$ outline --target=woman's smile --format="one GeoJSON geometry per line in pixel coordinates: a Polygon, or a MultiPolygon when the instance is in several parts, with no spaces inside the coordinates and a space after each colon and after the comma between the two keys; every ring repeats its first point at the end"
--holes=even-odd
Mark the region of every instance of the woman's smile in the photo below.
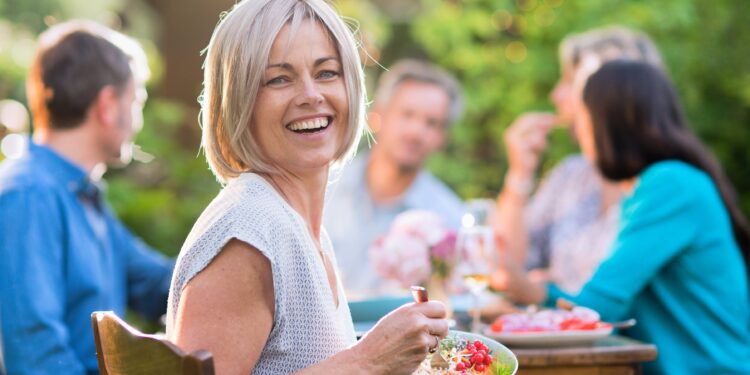
{"type": "Polygon", "coordinates": [[[348,123],[348,103],[340,59],[336,46],[331,41],[327,32],[318,22],[306,20],[299,25],[296,33],[292,34],[291,25],[287,24],[280,31],[271,49],[267,65],[255,108],[251,128],[269,161],[288,171],[311,171],[311,167],[327,174],[327,167],[341,151],[348,123]]]}

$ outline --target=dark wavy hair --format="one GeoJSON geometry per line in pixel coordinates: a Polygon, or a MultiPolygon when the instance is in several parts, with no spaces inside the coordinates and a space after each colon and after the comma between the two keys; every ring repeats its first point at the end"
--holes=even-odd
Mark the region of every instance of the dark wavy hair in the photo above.
{"type": "Polygon", "coordinates": [[[750,228],[738,205],[734,189],[717,161],[687,125],[675,88],[663,72],[643,62],[615,60],[605,64],[588,79],[582,98],[591,115],[597,158],[597,167],[605,178],[615,181],[619,181],[635,177],[651,164],[668,159],[683,161],[707,173],[716,185],[726,209],[730,215],[734,236],[745,260],[746,270],[750,273],[750,228]]]}

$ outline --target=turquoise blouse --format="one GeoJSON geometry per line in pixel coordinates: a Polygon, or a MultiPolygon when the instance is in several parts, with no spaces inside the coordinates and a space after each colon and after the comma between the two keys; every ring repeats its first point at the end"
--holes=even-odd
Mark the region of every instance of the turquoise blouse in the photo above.
{"type": "Polygon", "coordinates": [[[706,173],[688,164],[678,161],[663,161],[651,165],[641,174],[632,195],[623,200],[621,226],[611,252],[579,294],[574,296],[566,294],[553,284],[548,285],[548,303],[562,297],[600,312],[603,320],[613,321],[634,317],[639,323],[625,332],[628,336],[657,345],[658,357],[655,362],[644,364],[644,373],[652,374],[750,374],[750,299],[747,273],[742,256],[733,235],[729,215],[713,182],[706,173]]]}

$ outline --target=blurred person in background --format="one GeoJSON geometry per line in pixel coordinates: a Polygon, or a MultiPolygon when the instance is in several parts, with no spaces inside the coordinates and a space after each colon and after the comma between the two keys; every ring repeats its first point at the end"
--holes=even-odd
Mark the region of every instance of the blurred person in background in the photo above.
{"type": "Polygon", "coordinates": [[[137,42],[119,33],[89,21],[70,21],[52,27],[41,35],[27,82],[28,101],[34,118],[34,132],[26,153],[21,158],[5,160],[0,167],[0,314],[4,361],[8,374],[72,374],[99,373],[90,318],[94,310],[112,310],[123,317],[127,306],[153,320],[165,313],[173,262],[145,245],[122,225],[104,200],[101,177],[107,163],[120,163],[142,123],[141,109],[146,98],[144,83],[148,75],[145,56],[137,42]]]}
{"type": "Polygon", "coordinates": [[[592,163],[579,154],[567,157],[548,173],[535,193],[531,195],[535,175],[541,156],[547,147],[547,134],[557,125],[572,127],[571,135],[575,137],[574,102],[573,81],[586,53],[595,56],[601,61],[619,58],[644,61],[663,70],[662,60],[657,49],[647,35],[627,28],[615,26],[591,30],[587,32],[566,37],[560,45],[561,78],[550,95],[558,113],[527,113],[520,116],[505,132],[504,138],[509,164],[503,188],[497,199],[496,231],[501,234],[509,254],[532,271],[531,276],[542,279],[548,278],[573,294],[588,280],[606,254],[614,238],[618,226],[621,194],[616,184],[603,179],[592,163]]]}
{"type": "MultiPolygon", "coordinates": [[[[199,217],[181,250],[173,278],[167,322],[167,336],[188,353],[201,348],[212,352],[217,374],[285,374],[294,373],[333,374],[411,374],[448,332],[445,307],[439,302],[410,303],[395,309],[357,342],[351,315],[336,266],[336,257],[321,219],[331,167],[348,161],[355,150],[364,128],[365,86],[354,35],[325,0],[245,0],[237,5],[221,19],[211,38],[206,55],[202,101],[203,146],[212,171],[225,186],[199,217]]],[[[352,220],[344,215],[339,220],[352,220]]]]}
{"type": "Polygon", "coordinates": [[[464,101],[456,78],[435,66],[419,60],[400,60],[381,76],[369,120],[376,139],[370,152],[358,156],[345,168],[333,187],[325,209],[324,221],[331,237],[342,272],[344,285],[351,298],[398,292],[398,288],[390,284],[377,274],[369,259],[369,248],[377,238],[386,234],[397,215],[405,211],[415,209],[432,211],[440,215],[447,226],[457,229],[464,211],[463,202],[453,191],[424,168],[427,158],[442,149],[448,138],[450,128],[461,116],[464,101]]]}
{"type": "Polygon", "coordinates": [[[529,303],[553,304],[559,297],[596,310],[606,322],[636,317],[638,324],[623,333],[636,339],[656,344],[659,354],[656,361],[644,364],[645,374],[750,374],[750,296],[748,272],[750,233],[747,221],[739,209],[733,187],[716,160],[689,128],[682,111],[675,89],[663,71],[643,62],[616,60],[607,63],[587,80],[576,118],[576,132],[584,155],[606,179],[617,184],[624,193],[620,226],[609,254],[578,293],[565,293],[557,283],[536,282],[527,278],[520,267],[510,262],[493,276],[493,286],[506,292],[510,297],[529,303]]]}

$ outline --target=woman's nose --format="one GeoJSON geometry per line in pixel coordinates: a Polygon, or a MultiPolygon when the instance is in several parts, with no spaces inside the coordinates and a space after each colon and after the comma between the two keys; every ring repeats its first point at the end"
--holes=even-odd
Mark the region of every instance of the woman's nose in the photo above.
{"type": "Polygon", "coordinates": [[[299,92],[297,96],[297,105],[310,105],[322,103],[324,99],[321,91],[318,85],[311,77],[300,80],[300,85],[299,92]]]}

